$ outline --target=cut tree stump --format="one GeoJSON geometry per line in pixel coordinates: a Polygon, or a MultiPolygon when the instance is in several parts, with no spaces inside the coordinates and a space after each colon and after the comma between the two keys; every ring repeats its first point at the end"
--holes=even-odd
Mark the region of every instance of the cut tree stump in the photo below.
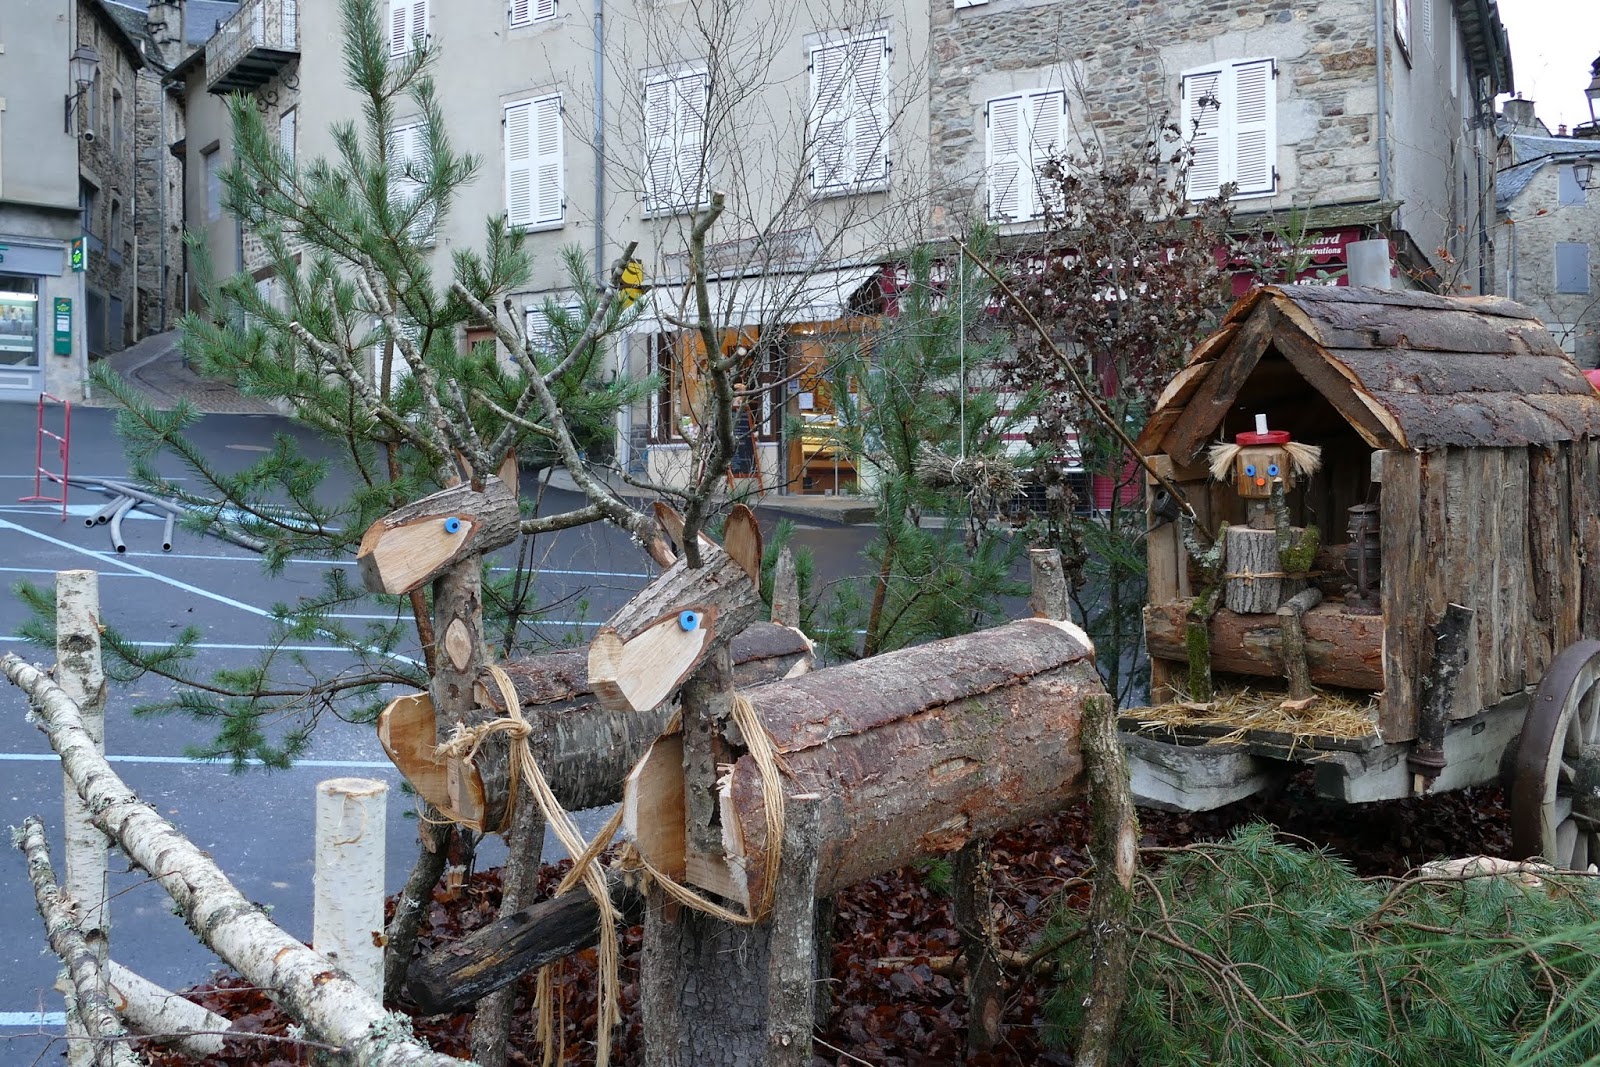
{"type": "Polygon", "coordinates": [[[1307,584],[1303,578],[1292,578],[1284,574],[1280,560],[1278,533],[1272,529],[1254,529],[1242,526],[1230,526],[1226,532],[1225,549],[1226,569],[1224,591],[1226,608],[1244,614],[1274,613],[1282,602],[1300,591],[1307,584]]]}

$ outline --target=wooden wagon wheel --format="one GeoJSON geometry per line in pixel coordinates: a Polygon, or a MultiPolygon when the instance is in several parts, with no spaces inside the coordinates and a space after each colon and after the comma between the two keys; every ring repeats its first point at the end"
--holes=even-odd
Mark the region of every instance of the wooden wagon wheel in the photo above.
{"type": "Polygon", "coordinates": [[[1526,715],[1510,782],[1511,825],[1514,849],[1519,857],[1539,856],[1561,868],[1587,870],[1591,863],[1600,863],[1600,640],[1576,642],[1557,656],[1540,682],[1526,715]]]}

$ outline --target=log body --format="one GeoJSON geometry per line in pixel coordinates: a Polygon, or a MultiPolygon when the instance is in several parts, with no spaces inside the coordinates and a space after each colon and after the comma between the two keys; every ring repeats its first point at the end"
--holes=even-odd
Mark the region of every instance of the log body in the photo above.
{"type": "MultiPolygon", "coordinates": [[[[1084,698],[1104,693],[1087,636],[1071,623],[1030,619],[765,686],[747,694],[788,770],[788,792],[820,794],[820,855],[816,889],[819,896],[926,854],[953,851],[969,841],[1057,810],[1082,790],[1078,729],[1084,698]]],[[[719,860],[693,854],[682,826],[665,826],[655,813],[673,810],[665,801],[684,787],[680,738],[663,737],[632,772],[624,792],[624,831],[656,866],[746,904],[760,896],[766,834],[757,768],[746,753],[723,778],[719,792],[727,865],[718,878],[705,875],[719,860]]]]}
{"type": "Polygon", "coordinates": [[[1277,535],[1274,530],[1259,530],[1233,525],[1226,532],[1226,570],[1225,596],[1228,609],[1241,613],[1274,613],[1281,603],[1305,587],[1305,579],[1285,577],[1282,570],[1277,535]]]}
{"type": "MultiPolygon", "coordinates": [[[[504,666],[522,700],[522,714],[546,742],[541,764],[560,802],[570,811],[617,803],[621,799],[623,778],[677,713],[676,701],[636,714],[616,714],[601,707],[586,677],[587,650],[573,649],[508,662],[504,666]]],[[[434,758],[434,714],[426,693],[393,700],[380,719],[379,737],[391,759],[417,790],[436,804],[447,803],[444,766],[434,758]]],[[[734,682],[742,690],[810,669],[813,658],[810,643],[798,630],[759,622],[733,639],[734,682]]],[[[499,715],[505,712],[500,693],[484,673],[474,688],[477,705],[499,715]]]]}
{"type": "MultiPolygon", "coordinates": [[[[1324,603],[1303,613],[1301,621],[1307,670],[1312,683],[1371,691],[1383,689],[1383,616],[1346,615],[1338,604],[1324,603]]],[[[1266,677],[1284,677],[1280,617],[1273,615],[1243,615],[1221,608],[1210,620],[1211,664],[1216,671],[1266,677]]],[[[1191,601],[1181,600],[1145,607],[1146,644],[1153,658],[1187,662],[1186,623],[1191,601]]]]}

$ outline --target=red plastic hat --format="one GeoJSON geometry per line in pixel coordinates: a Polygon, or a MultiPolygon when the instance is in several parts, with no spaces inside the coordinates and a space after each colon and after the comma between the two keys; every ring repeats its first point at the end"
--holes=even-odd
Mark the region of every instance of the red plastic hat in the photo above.
{"type": "Polygon", "coordinates": [[[1276,445],[1283,445],[1291,442],[1291,435],[1289,431],[1273,430],[1265,433],[1247,432],[1241,432],[1236,435],[1236,444],[1243,446],[1276,445]]]}

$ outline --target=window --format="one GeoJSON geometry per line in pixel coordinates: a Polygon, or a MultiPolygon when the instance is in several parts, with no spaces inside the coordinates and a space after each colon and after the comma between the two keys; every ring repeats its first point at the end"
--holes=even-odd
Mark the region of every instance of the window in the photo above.
{"type": "Polygon", "coordinates": [[[205,216],[208,222],[216,222],[221,219],[222,211],[223,187],[221,177],[221,162],[220,151],[216,146],[204,152],[202,157],[205,188],[205,216]]]}
{"type": "Polygon", "coordinates": [[[643,203],[647,212],[664,213],[693,209],[707,203],[709,186],[706,127],[709,81],[705,71],[646,77],[644,91],[646,172],[643,203]]]}
{"type": "Polygon", "coordinates": [[[1433,0],[1422,0],[1420,17],[1423,42],[1431,54],[1433,47],[1433,0]]]}
{"type": "Polygon", "coordinates": [[[95,209],[98,189],[86,180],[80,180],[80,203],[81,231],[87,235],[94,235],[97,221],[95,209]]]}
{"type": "Polygon", "coordinates": [[[1558,201],[1561,206],[1582,206],[1586,204],[1586,191],[1583,186],[1578,183],[1573,164],[1563,164],[1558,167],[1558,201]]]}
{"type": "Polygon", "coordinates": [[[284,111],[279,117],[279,145],[292,165],[296,159],[297,111],[292,108],[284,111]]]}
{"type": "Polygon", "coordinates": [[[988,218],[993,221],[1015,221],[1042,217],[1053,184],[1039,176],[1038,167],[1063,147],[1067,98],[1062,90],[1052,90],[991,99],[985,109],[987,146],[986,159],[988,218]]]}
{"type": "MultiPolygon", "coordinates": [[[[525,309],[524,330],[534,352],[548,357],[558,358],[566,355],[563,339],[547,311],[546,306],[542,304],[528,305],[525,309]]],[[[566,324],[574,330],[574,341],[577,335],[577,329],[582,323],[581,319],[582,309],[576,302],[560,305],[566,324]]]]}
{"type": "Polygon", "coordinates": [[[1575,359],[1577,355],[1577,345],[1579,325],[1574,323],[1548,322],[1545,327],[1568,356],[1575,359]]]}
{"type": "Polygon", "coordinates": [[[1454,6],[1448,6],[1449,18],[1447,31],[1449,35],[1449,86],[1452,97],[1458,93],[1459,73],[1459,28],[1454,6]]]}
{"type": "Polygon", "coordinates": [[[1194,201],[1216,196],[1225,184],[1235,184],[1234,196],[1264,195],[1276,192],[1275,141],[1276,63],[1271,58],[1232,62],[1188,72],[1182,78],[1180,120],[1183,135],[1192,138],[1194,157],[1188,176],[1187,196],[1194,201]]]}
{"type": "Polygon", "coordinates": [[[122,206],[117,200],[113,199],[110,207],[109,236],[109,243],[110,257],[114,263],[120,263],[123,244],[123,227],[122,206]]]}
{"type": "Polygon", "coordinates": [[[560,94],[507,105],[504,112],[507,221],[514,226],[560,226],[564,211],[562,105],[560,94]]]}
{"type": "Polygon", "coordinates": [[[391,56],[401,56],[427,44],[428,5],[427,0],[389,0],[390,42],[391,56]]]}
{"type": "Polygon", "coordinates": [[[847,191],[883,182],[888,178],[887,133],[887,84],[889,49],[887,36],[875,35],[815,45],[810,50],[811,87],[812,189],[819,192],[847,191]]]}
{"type": "Polygon", "coordinates": [[[413,241],[423,244],[432,243],[434,236],[434,205],[423,200],[426,183],[422,177],[428,165],[427,127],[420,121],[392,127],[389,146],[390,182],[389,194],[391,205],[410,217],[408,232],[413,241]]]}
{"type": "Polygon", "coordinates": [[[528,25],[538,21],[553,19],[557,12],[556,0],[511,0],[510,11],[510,25],[514,27],[528,25]]]}
{"type": "Polygon", "coordinates": [[[1556,288],[1558,293],[1571,294],[1588,294],[1590,290],[1589,244],[1576,242],[1558,242],[1555,247],[1556,288]]]}
{"type": "Polygon", "coordinates": [[[1394,0],[1394,28],[1395,36],[1404,54],[1409,58],[1411,51],[1411,0],[1394,0]]]}
{"type": "Polygon", "coordinates": [[[32,367],[38,364],[38,305],[37,280],[28,277],[0,274],[0,367],[32,367]]]}
{"type": "Polygon", "coordinates": [[[123,131],[124,127],[123,106],[123,98],[120,91],[113,89],[112,94],[111,121],[111,140],[113,152],[121,154],[123,146],[123,131]]]}

